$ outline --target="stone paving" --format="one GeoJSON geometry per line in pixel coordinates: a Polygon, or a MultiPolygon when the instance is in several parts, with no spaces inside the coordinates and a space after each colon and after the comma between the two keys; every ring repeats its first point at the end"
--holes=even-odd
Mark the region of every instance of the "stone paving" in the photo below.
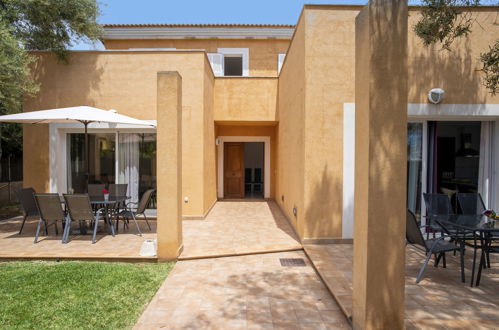
{"type": "MultiPolygon", "coordinates": [[[[470,288],[470,268],[472,263],[469,254],[465,261],[466,271],[466,283],[462,283],[460,276],[459,255],[447,254],[447,268],[433,267],[433,261],[428,265],[424,278],[419,284],[415,284],[416,276],[424,260],[424,253],[408,245],[406,256],[406,295],[405,304],[407,329],[499,329],[499,256],[491,255],[491,269],[485,270],[482,274],[482,279],[479,287],[470,288]]],[[[347,315],[352,315],[352,266],[353,246],[349,244],[333,244],[331,245],[305,245],[305,250],[324,280],[335,296],[347,315]]]]}
{"type": "Polygon", "coordinates": [[[217,202],[204,220],[183,220],[183,241],[184,249],[179,259],[237,255],[242,255],[250,253],[271,252],[276,252],[303,249],[291,226],[278,206],[274,201],[225,201],[217,202]]]}
{"type": "Polygon", "coordinates": [[[92,235],[71,235],[69,243],[65,244],[61,243],[62,230],[59,222],[59,235],[55,236],[55,230],[53,226],[49,226],[49,236],[40,236],[38,244],[33,244],[37,224],[39,220],[27,220],[21,235],[18,234],[22,221],[21,217],[11,219],[0,221],[0,259],[5,258],[20,259],[24,258],[35,259],[58,258],[81,259],[104,259],[127,260],[156,260],[156,257],[141,257],[139,253],[143,242],[147,239],[156,239],[156,221],[149,221],[153,230],[151,232],[144,221],[138,221],[144,236],[138,236],[134,224],[130,224],[129,229],[124,232],[121,221],[119,230],[117,236],[113,237],[105,231],[97,235],[97,241],[94,245],[91,242],[92,235]]]}
{"type": "Polygon", "coordinates": [[[288,252],[181,261],[178,262],[136,324],[135,329],[156,329],[160,328],[177,329],[333,329],[350,328],[349,324],[333,298],[316,273],[302,251],[288,252]],[[302,258],[305,262],[305,266],[283,267],[280,262],[280,258],[302,258]]]}

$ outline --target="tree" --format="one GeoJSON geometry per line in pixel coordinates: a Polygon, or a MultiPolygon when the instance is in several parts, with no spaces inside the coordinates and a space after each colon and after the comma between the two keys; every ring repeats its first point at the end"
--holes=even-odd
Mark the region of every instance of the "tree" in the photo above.
{"type": "MultiPolygon", "coordinates": [[[[439,43],[444,50],[451,51],[451,46],[454,41],[459,38],[469,34],[474,23],[475,19],[471,12],[466,10],[467,8],[480,6],[485,0],[421,0],[423,7],[421,11],[421,17],[414,27],[414,31],[418,37],[422,39],[424,45],[427,46],[439,43]]],[[[494,45],[491,45],[489,51],[485,52],[480,55],[480,60],[482,64],[481,70],[483,74],[482,83],[489,91],[493,95],[497,94],[499,87],[499,38],[494,45]]]]}
{"type": "MultiPolygon", "coordinates": [[[[33,80],[30,74],[29,65],[35,58],[28,53],[29,50],[51,50],[61,62],[69,62],[68,51],[74,41],[87,40],[97,40],[102,34],[101,26],[97,22],[99,10],[96,0],[0,0],[0,114],[13,113],[21,111],[23,97],[35,95],[38,90],[38,85],[33,80]]],[[[2,149],[10,154],[17,154],[22,153],[22,133],[21,126],[16,124],[3,124],[0,142],[0,159],[2,155],[2,149]]]]}

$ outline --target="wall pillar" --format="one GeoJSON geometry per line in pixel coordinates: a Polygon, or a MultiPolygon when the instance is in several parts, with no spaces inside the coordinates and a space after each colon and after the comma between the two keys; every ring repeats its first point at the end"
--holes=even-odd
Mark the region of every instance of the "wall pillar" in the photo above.
{"type": "Polygon", "coordinates": [[[157,227],[158,261],[166,261],[176,259],[181,252],[182,245],[182,152],[182,80],[180,75],[176,72],[158,72],[157,77],[157,199],[157,227]]]}
{"type": "Polygon", "coordinates": [[[356,18],[356,73],[355,92],[356,110],[355,185],[355,209],[353,287],[353,325],[355,329],[404,329],[405,249],[407,108],[407,1],[387,0],[371,0],[362,10],[356,18]]]}

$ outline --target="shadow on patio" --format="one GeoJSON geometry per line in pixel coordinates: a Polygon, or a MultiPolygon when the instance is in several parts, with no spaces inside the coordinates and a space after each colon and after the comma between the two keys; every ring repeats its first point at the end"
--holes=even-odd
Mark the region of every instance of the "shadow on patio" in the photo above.
{"type": "Polygon", "coordinates": [[[291,226],[274,201],[222,201],[217,202],[205,220],[183,220],[183,239],[184,249],[179,259],[190,259],[204,257],[226,256],[285,251],[303,249],[291,226]]]}
{"type": "MultiPolygon", "coordinates": [[[[460,276],[459,255],[455,256],[449,253],[447,257],[447,268],[435,268],[432,261],[426,271],[424,278],[419,284],[415,284],[416,276],[424,260],[424,253],[409,245],[406,249],[406,269],[405,302],[406,328],[448,328],[455,329],[496,328],[499,323],[499,272],[499,258],[495,255],[491,255],[491,269],[486,269],[482,274],[482,280],[479,287],[470,287],[469,284],[472,253],[468,252],[465,261],[466,283],[462,283],[460,276]]],[[[344,311],[348,316],[352,316],[352,270],[353,244],[332,244],[330,245],[306,245],[305,250],[316,268],[327,285],[333,293],[344,311]]]]}

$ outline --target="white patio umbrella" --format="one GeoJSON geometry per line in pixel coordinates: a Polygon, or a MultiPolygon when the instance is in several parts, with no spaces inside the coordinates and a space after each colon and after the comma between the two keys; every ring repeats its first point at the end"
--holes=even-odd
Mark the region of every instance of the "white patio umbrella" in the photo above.
{"type": "Polygon", "coordinates": [[[28,124],[51,123],[79,122],[84,125],[85,141],[86,176],[86,183],[88,188],[89,172],[88,141],[88,134],[87,129],[89,124],[95,122],[121,124],[125,124],[157,127],[153,123],[118,114],[116,110],[104,110],[87,106],[72,107],[26,112],[0,116],[0,122],[6,122],[28,124]]]}

